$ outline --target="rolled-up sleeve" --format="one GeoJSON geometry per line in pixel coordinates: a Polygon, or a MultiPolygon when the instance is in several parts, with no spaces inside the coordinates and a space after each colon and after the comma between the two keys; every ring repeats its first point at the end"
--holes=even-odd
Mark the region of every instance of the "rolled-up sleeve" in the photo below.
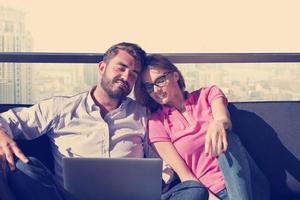
{"type": "Polygon", "coordinates": [[[0,114],[0,128],[5,132],[12,138],[20,138],[29,140],[37,137],[47,132],[51,126],[58,106],[54,98],[53,98],[42,101],[30,107],[20,107],[14,108],[0,114]]]}
{"type": "Polygon", "coordinates": [[[226,104],[228,104],[228,101],[226,97],[221,89],[214,85],[209,87],[208,87],[204,89],[204,92],[207,93],[207,100],[209,104],[210,105],[211,105],[213,101],[219,98],[223,98],[226,104]]]}
{"type": "Polygon", "coordinates": [[[161,120],[160,121],[160,116],[157,114],[155,114],[150,117],[148,124],[149,137],[150,143],[152,143],[160,141],[171,141],[171,140],[168,133],[161,120]]]}

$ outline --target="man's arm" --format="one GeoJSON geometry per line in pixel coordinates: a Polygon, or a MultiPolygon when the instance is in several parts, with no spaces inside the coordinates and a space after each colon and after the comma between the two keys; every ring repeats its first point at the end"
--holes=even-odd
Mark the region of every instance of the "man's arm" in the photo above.
{"type": "Polygon", "coordinates": [[[40,103],[28,108],[22,108],[22,107],[11,109],[5,112],[0,114],[0,168],[3,170],[7,161],[11,170],[15,168],[13,156],[15,156],[25,163],[29,161],[19,148],[13,138],[18,138],[33,139],[39,136],[47,131],[54,117],[53,113],[53,99],[48,99],[40,103]]]}

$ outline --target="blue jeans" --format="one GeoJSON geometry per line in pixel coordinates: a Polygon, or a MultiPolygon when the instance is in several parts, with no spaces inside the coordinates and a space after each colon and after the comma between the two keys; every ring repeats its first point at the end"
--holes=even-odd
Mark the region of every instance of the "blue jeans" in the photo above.
{"type": "Polygon", "coordinates": [[[41,200],[39,199],[48,200],[71,200],[75,199],[54,179],[54,175],[38,160],[29,156],[29,163],[25,164],[23,162],[19,161],[16,162],[16,170],[10,171],[6,166],[7,180],[7,184],[10,189],[15,196],[16,199],[20,199],[41,200]]]}
{"type": "Polygon", "coordinates": [[[1,177],[1,171],[0,174],[0,199],[3,200],[1,199],[6,200],[15,200],[15,197],[7,184],[6,179],[5,181],[4,177],[1,177]]]}
{"type": "Polygon", "coordinates": [[[226,188],[216,194],[215,195],[221,200],[229,200],[228,193],[227,194],[227,189],[226,188]]]}
{"type": "Polygon", "coordinates": [[[228,193],[229,200],[266,200],[270,199],[270,187],[268,181],[261,171],[256,165],[254,161],[243,146],[240,140],[237,135],[229,131],[227,134],[228,146],[227,151],[220,156],[218,160],[220,168],[223,174],[225,181],[226,188],[228,193]]]}
{"type": "Polygon", "coordinates": [[[179,183],[163,194],[161,199],[164,200],[207,200],[208,198],[208,190],[201,184],[195,181],[191,181],[186,181],[179,183]]]}
{"type": "MultiPolygon", "coordinates": [[[[238,136],[230,131],[228,131],[227,136],[228,143],[228,147],[227,151],[218,157],[219,166],[223,174],[226,188],[215,195],[222,200],[266,200],[270,199],[270,187],[268,181],[243,146],[238,136]]],[[[184,182],[180,183],[172,188],[166,193],[162,196],[168,198],[162,198],[163,200],[167,199],[174,200],[180,199],[185,200],[192,199],[205,200],[209,198],[202,194],[198,195],[196,192],[200,193],[207,189],[200,185],[196,191],[195,188],[196,182],[190,185],[184,182]],[[175,194],[173,198],[171,193],[175,193],[179,191],[179,198],[176,198],[175,194]],[[192,195],[192,198],[189,198],[189,195],[192,195]]]]}
{"type": "MultiPolygon", "coordinates": [[[[201,183],[194,181],[190,180],[192,181],[187,181],[179,183],[175,186],[162,195],[162,200],[207,200],[209,196],[207,188],[204,187],[201,183]]],[[[221,200],[228,200],[228,196],[226,188],[216,194],[215,195],[221,200]]]]}

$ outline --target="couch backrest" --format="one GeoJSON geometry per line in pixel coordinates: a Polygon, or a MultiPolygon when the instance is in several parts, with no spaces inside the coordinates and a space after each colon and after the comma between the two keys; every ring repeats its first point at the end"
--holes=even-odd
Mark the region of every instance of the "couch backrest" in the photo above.
{"type": "Polygon", "coordinates": [[[249,103],[230,103],[229,108],[233,124],[233,131],[239,135],[243,143],[250,154],[267,177],[271,183],[272,199],[290,199],[296,197],[300,197],[300,124],[299,116],[300,110],[300,102],[253,102],[249,103]]]}

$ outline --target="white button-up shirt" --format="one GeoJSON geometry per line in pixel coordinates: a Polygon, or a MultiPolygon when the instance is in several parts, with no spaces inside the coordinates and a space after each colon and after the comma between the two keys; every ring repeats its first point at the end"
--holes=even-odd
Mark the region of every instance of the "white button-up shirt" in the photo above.
{"type": "MultiPolygon", "coordinates": [[[[105,118],[101,118],[100,109],[95,103],[91,96],[91,92],[86,92],[70,97],[54,97],[43,101],[28,108],[21,107],[12,109],[6,112],[0,114],[0,128],[13,138],[24,138],[28,140],[36,138],[47,133],[50,139],[55,163],[55,173],[59,182],[63,183],[62,176],[62,157],[104,157],[108,158],[112,157],[153,157],[154,153],[151,147],[149,147],[146,135],[146,108],[129,98],[125,99],[118,108],[106,114],[105,118]]],[[[172,173],[165,165],[163,175],[165,182],[169,182],[169,178],[172,173]]]]}

